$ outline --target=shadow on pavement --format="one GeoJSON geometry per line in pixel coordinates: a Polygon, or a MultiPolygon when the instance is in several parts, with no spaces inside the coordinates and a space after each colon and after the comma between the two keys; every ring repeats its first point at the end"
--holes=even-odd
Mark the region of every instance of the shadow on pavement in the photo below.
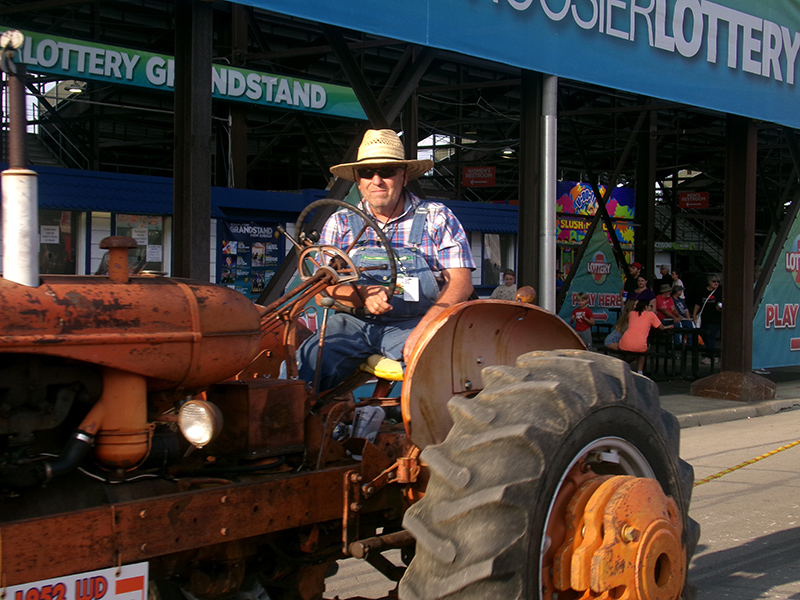
{"type": "MultiPolygon", "coordinates": [[[[689,580],[697,589],[697,600],[719,600],[725,598],[740,600],[753,600],[769,597],[777,597],[766,593],[775,593],[777,588],[786,585],[792,585],[793,589],[800,589],[800,527],[775,532],[752,540],[742,545],[696,557],[692,562],[689,573],[689,580]]],[[[779,596],[791,600],[800,600],[800,591],[788,596],[779,596]]],[[[703,548],[702,542],[698,547],[697,552],[702,552],[703,548]]]]}

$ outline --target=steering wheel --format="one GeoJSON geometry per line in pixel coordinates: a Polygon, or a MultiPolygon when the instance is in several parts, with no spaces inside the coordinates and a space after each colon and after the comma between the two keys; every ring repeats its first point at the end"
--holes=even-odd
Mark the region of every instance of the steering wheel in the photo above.
{"type": "MultiPolygon", "coordinates": [[[[321,269],[329,269],[336,275],[336,284],[348,283],[355,289],[364,271],[371,268],[357,267],[349,254],[369,227],[373,230],[387,254],[388,265],[381,265],[376,268],[391,270],[386,291],[389,301],[393,297],[397,281],[397,269],[395,252],[384,232],[372,218],[359,208],[348,203],[334,199],[326,198],[310,203],[299,215],[295,225],[295,230],[298,241],[303,247],[298,256],[298,270],[301,280],[305,281],[321,269]],[[312,243],[305,245],[312,237],[302,232],[303,223],[311,212],[326,205],[347,209],[362,218],[364,224],[359,232],[354,232],[354,240],[348,247],[343,249],[333,245],[312,243]]],[[[336,310],[360,316],[364,314],[364,307],[351,307],[335,299],[333,305],[336,310]]],[[[323,291],[322,296],[330,297],[323,291]]]]}

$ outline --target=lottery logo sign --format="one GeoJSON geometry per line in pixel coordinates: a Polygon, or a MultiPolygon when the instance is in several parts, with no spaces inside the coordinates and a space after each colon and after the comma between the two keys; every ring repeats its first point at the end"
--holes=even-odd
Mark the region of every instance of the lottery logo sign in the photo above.
{"type": "Polygon", "coordinates": [[[603,252],[596,252],[593,258],[588,262],[587,267],[588,272],[598,285],[602,285],[606,280],[611,271],[611,264],[607,259],[603,252]]]}
{"type": "Polygon", "coordinates": [[[792,251],[785,253],[785,270],[792,274],[792,279],[795,285],[800,289],[800,234],[794,240],[792,244],[792,251]]]}

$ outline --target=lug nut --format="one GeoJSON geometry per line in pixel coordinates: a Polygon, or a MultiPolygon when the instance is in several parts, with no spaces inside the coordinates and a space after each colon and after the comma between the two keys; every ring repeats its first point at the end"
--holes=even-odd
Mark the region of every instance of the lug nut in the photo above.
{"type": "Polygon", "coordinates": [[[624,525],[621,531],[621,536],[624,541],[629,543],[634,541],[637,537],[637,532],[635,528],[629,525],[624,525]]]}

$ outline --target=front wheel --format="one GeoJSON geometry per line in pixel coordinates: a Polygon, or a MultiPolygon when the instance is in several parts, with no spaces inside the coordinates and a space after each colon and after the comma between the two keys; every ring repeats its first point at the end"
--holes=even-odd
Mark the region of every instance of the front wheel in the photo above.
{"type": "Polygon", "coordinates": [[[699,537],[699,526],[687,516],[694,470],[678,457],[679,428],[675,417],[660,409],[655,383],[632,373],[624,362],[588,351],[531,352],[518,358],[516,367],[490,367],[483,371],[484,390],[473,396],[455,396],[448,405],[455,424],[443,443],[426,448],[421,455],[431,470],[425,497],[408,511],[403,524],[417,539],[416,554],[400,585],[400,600],[469,599],[573,600],[596,598],[625,598],[629,600],[677,600],[683,592],[688,561],[699,537]]]}

